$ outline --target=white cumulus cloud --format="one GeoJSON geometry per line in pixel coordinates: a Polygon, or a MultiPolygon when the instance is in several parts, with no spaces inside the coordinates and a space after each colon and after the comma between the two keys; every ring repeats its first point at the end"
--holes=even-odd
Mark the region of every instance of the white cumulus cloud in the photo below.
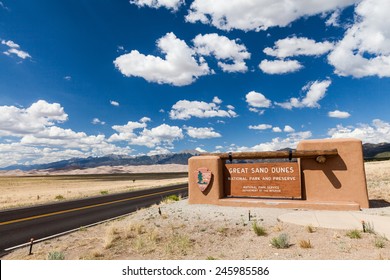
{"type": "Polygon", "coordinates": [[[303,67],[299,61],[295,60],[269,60],[265,59],[266,60],[262,60],[258,67],[265,73],[270,74],[283,74],[295,72],[303,68],[303,67]]]}
{"type": "Polygon", "coordinates": [[[221,104],[223,102],[219,97],[215,96],[212,101],[213,103],[217,104],[221,104]]]}
{"type": "Polygon", "coordinates": [[[272,127],[272,125],[266,124],[262,124],[258,125],[251,125],[248,127],[249,129],[258,130],[262,130],[271,129],[272,127]]]}
{"type": "Polygon", "coordinates": [[[291,98],[288,102],[280,103],[275,102],[276,105],[280,106],[285,109],[300,108],[305,108],[303,107],[312,108],[319,108],[320,106],[318,102],[323,99],[331,82],[330,80],[325,80],[323,81],[317,81],[311,82],[302,88],[303,91],[307,91],[306,97],[302,98],[291,98]]]}
{"type": "MultiPolygon", "coordinates": [[[[236,117],[237,115],[233,109],[232,109],[224,110],[220,108],[220,103],[216,104],[215,102],[208,103],[203,101],[195,101],[181,100],[174,104],[169,114],[170,118],[173,119],[187,120],[193,117],[201,118],[222,117],[236,117]]],[[[216,97],[214,97],[213,101],[216,101],[216,97]]],[[[218,97],[218,102],[221,101],[218,97]]]]}
{"type": "Polygon", "coordinates": [[[339,19],[340,21],[340,15],[341,11],[339,10],[335,10],[328,19],[325,23],[327,26],[331,26],[338,27],[340,26],[339,19]]]}
{"type": "Polygon", "coordinates": [[[287,138],[279,138],[281,137],[274,138],[269,142],[260,143],[260,144],[250,147],[233,145],[230,149],[232,151],[242,152],[247,151],[273,151],[288,148],[290,148],[295,149],[298,144],[301,141],[312,137],[312,133],[309,131],[303,131],[301,132],[295,132],[287,134],[287,138]]]}
{"type": "Polygon", "coordinates": [[[119,102],[111,100],[110,99],[110,103],[113,107],[114,106],[118,107],[120,105],[119,102]]]}
{"type": "Polygon", "coordinates": [[[201,55],[208,56],[213,55],[218,61],[218,66],[221,67],[224,72],[246,72],[248,69],[244,60],[249,59],[251,55],[243,44],[239,44],[237,40],[231,40],[225,36],[222,36],[214,33],[203,35],[199,34],[193,39],[194,47],[196,52],[201,55]]]}
{"type": "Polygon", "coordinates": [[[149,156],[153,156],[158,155],[169,154],[173,153],[167,148],[161,147],[156,147],[155,149],[151,150],[146,154],[149,156]]]}
{"type": "Polygon", "coordinates": [[[371,124],[360,124],[357,126],[349,126],[345,127],[341,125],[339,125],[336,127],[328,130],[328,135],[332,138],[356,138],[360,140],[365,143],[371,143],[375,144],[385,142],[390,142],[390,123],[383,121],[379,119],[374,119],[371,124]]]}
{"type": "Polygon", "coordinates": [[[333,111],[328,112],[328,116],[334,118],[349,118],[351,116],[350,113],[337,110],[333,111]]]}
{"type": "Polygon", "coordinates": [[[282,131],[289,133],[295,132],[295,129],[288,125],[285,125],[284,130],[282,131]]]}
{"type": "Polygon", "coordinates": [[[174,141],[181,139],[184,137],[182,129],[176,126],[172,126],[165,124],[149,129],[147,128],[147,124],[146,122],[151,120],[148,118],[142,118],[140,122],[134,122],[130,121],[125,125],[116,125],[112,127],[117,132],[110,136],[109,140],[110,142],[125,141],[132,145],[145,146],[151,148],[158,146],[165,145],[169,147],[172,146],[174,141]]]}
{"type": "Polygon", "coordinates": [[[98,118],[94,118],[91,123],[95,125],[99,124],[104,125],[105,123],[106,122],[102,121],[98,118]]]}
{"type": "Polygon", "coordinates": [[[317,56],[322,55],[332,50],[334,46],[333,43],[325,41],[326,42],[316,42],[315,40],[309,39],[304,37],[298,38],[294,36],[294,37],[287,38],[276,41],[274,48],[266,48],[263,50],[265,54],[276,57],[281,58],[291,57],[298,56],[317,56]]]}
{"type": "Polygon", "coordinates": [[[8,50],[3,52],[5,55],[10,56],[13,54],[17,56],[22,59],[24,59],[31,58],[30,54],[20,49],[20,46],[14,42],[10,40],[6,41],[7,40],[3,40],[0,42],[10,48],[8,50]]]}
{"type": "Polygon", "coordinates": [[[185,17],[188,22],[201,22],[205,24],[210,24],[220,29],[225,30],[238,29],[246,31],[252,30],[261,31],[275,26],[284,27],[288,25],[292,22],[302,17],[315,15],[325,13],[354,4],[361,0],[331,0],[323,1],[301,0],[248,0],[244,1],[240,0],[196,0],[191,3],[189,14],[185,17]]]}
{"type": "Polygon", "coordinates": [[[250,107],[249,110],[253,112],[256,112],[262,114],[264,111],[258,108],[268,108],[271,106],[272,102],[268,99],[261,93],[259,93],[255,91],[252,91],[247,94],[246,95],[246,101],[250,107]]]}
{"type": "Polygon", "coordinates": [[[168,33],[157,41],[157,45],[162,54],[166,54],[164,58],[150,55],[145,55],[136,50],[132,50],[130,53],[122,55],[115,59],[114,63],[117,69],[124,75],[128,77],[141,77],[150,82],[153,82],[161,84],[169,84],[179,86],[189,85],[200,76],[207,75],[211,73],[207,63],[202,59],[196,60],[194,51],[182,40],[178,39],[174,33],[168,33]]]}
{"type": "Polygon", "coordinates": [[[110,136],[109,141],[113,142],[116,141],[128,141],[132,139],[137,137],[135,133],[134,134],[134,130],[144,128],[148,127],[147,126],[146,122],[136,122],[130,121],[125,125],[116,125],[112,126],[113,131],[114,130],[118,132],[110,136]]]}
{"type": "MultiPolygon", "coordinates": [[[[101,156],[108,154],[128,154],[132,152],[132,149],[128,147],[118,147],[108,142],[104,135],[88,135],[84,132],[76,132],[70,129],[65,129],[57,126],[68,120],[68,115],[64,112],[64,108],[59,103],[49,103],[44,100],[39,100],[27,108],[19,108],[12,106],[0,106],[0,136],[4,143],[0,143],[0,167],[4,167],[12,164],[33,164],[44,163],[67,159],[74,157],[101,156]]],[[[96,118],[95,123],[102,122],[96,118]]]]}
{"type": "Polygon", "coordinates": [[[17,136],[40,132],[44,130],[49,126],[66,121],[68,119],[68,115],[64,111],[60,104],[56,103],[49,103],[43,100],[39,100],[26,109],[12,106],[0,106],[0,136],[17,136]]]}
{"type": "Polygon", "coordinates": [[[181,5],[183,5],[185,1],[183,0],[130,0],[130,3],[133,4],[137,5],[139,7],[143,7],[147,6],[148,7],[157,9],[163,7],[169,9],[173,11],[177,11],[181,5]]]}
{"type": "Polygon", "coordinates": [[[186,127],[187,133],[190,137],[198,139],[205,139],[222,137],[223,136],[219,133],[214,131],[214,128],[208,127],[198,127],[200,128],[192,127],[186,127]]]}
{"type": "Polygon", "coordinates": [[[390,8],[390,1],[386,0],[362,0],[355,9],[355,23],[349,27],[345,34],[343,39],[338,43],[333,51],[329,54],[328,59],[329,63],[335,67],[335,73],[341,76],[351,76],[359,78],[369,76],[390,77],[390,30],[389,32],[390,20],[389,14],[390,8]]]}

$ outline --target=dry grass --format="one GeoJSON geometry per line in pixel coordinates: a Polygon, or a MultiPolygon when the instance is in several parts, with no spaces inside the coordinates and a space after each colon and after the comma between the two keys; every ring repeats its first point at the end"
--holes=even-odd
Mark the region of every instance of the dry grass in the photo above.
{"type": "Polygon", "coordinates": [[[309,233],[314,233],[316,231],[315,227],[311,226],[313,225],[309,225],[307,226],[306,227],[306,231],[309,233]]]}
{"type": "Polygon", "coordinates": [[[313,248],[312,244],[311,244],[310,240],[300,240],[299,244],[300,248],[306,249],[313,248]]]}
{"type": "Polygon", "coordinates": [[[371,162],[365,163],[365,168],[367,184],[368,192],[370,199],[375,199],[384,200],[390,203],[390,159],[389,161],[385,161],[371,162]]]}
{"type": "Polygon", "coordinates": [[[141,189],[183,183],[185,183],[189,180],[180,176],[176,178],[172,174],[171,178],[157,179],[151,176],[145,175],[143,179],[137,179],[134,183],[130,174],[128,180],[121,175],[110,175],[92,175],[52,176],[8,177],[0,176],[0,210],[3,209],[47,203],[62,200],[66,200],[82,198],[91,196],[111,194],[115,193],[141,189]]]}
{"type": "Polygon", "coordinates": [[[346,234],[349,238],[354,239],[360,239],[362,238],[361,233],[359,230],[351,230],[346,233],[346,234]]]}
{"type": "MultiPolygon", "coordinates": [[[[48,252],[63,252],[67,260],[88,259],[193,259],[330,259],[390,259],[389,241],[373,234],[362,234],[362,239],[351,239],[346,234],[347,230],[341,230],[317,228],[314,234],[308,233],[303,226],[289,224],[282,224],[276,220],[277,216],[269,217],[264,215],[264,209],[252,210],[264,219],[261,225],[269,229],[268,238],[260,238],[255,235],[251,222],[245,225],[241,223],[241,214],[245,213],[245,209],[238,208],[233,210],[226,207],[188,206],[187,201],[183,200],[178,202],[164,205],[157,205],[143,209],[117,221],[113,221],[89,228],[55,239],[34,245],[34,252],[33,256],[28,256],[28,248],[24,248],[7,255],[2,259],[47,259],[48,252]],[[157,207],[162,207],[164,212],[169,213],[169,217],[165,220],[158,214],[157,207]],[[208,214],[197,220],[198,213],[204,213],[205,209],[208,214]],[[287,240],[280,237],[284,233],[289,235],[287,240]],[[281,229],[283,225],[283,232],[271,230],[274,228],[281,229]],[[269,244],[275,239],[275,247],[269,244]],[[283,250],[277,248],[287,247],[283,250]]],[[[276,209],[270,210],[278,213],[282,212],[276,209]]]]}
{"type": "Polygon", "coordinates": [[[264,226],[258,225],[255,221],[252,225],[253,230],[257,236],[265,236],[267,235],[267,231],[264,226]]]}

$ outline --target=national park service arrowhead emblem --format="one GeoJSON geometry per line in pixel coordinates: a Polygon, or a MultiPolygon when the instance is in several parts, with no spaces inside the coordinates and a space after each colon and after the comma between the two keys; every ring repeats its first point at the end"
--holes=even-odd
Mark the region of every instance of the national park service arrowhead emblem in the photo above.
{"type": "Polygon", "coordinates": [[[198,186],[203,193],[206,190],[210,183],[211,182],[212,172],[206,168],[202,167],[200,168],[199,168],[194,172],[197,174],[195,174],[197,181],[198,186]]]}

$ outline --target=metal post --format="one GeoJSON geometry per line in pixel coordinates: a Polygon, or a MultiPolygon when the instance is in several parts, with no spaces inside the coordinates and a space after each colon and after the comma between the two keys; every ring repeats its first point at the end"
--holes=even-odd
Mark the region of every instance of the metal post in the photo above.
{"type": "Polygon", "coordinates": [[[29,255],[32,255],[33,254],[32,251],[34,240],[34,238],[31,238],[30,240],[30,244],[29,255]]]}

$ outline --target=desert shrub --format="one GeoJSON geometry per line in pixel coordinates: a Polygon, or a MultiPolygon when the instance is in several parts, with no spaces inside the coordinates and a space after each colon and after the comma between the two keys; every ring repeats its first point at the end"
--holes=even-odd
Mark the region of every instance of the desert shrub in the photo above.
{"type": "Polygon", "coordinates": [[[255,221],[252,225],[253,230],[257,236],[266,236],[267,234],[267,233],[266,229],[262,226],[258,225],[255,221]]]}
{"type": "Polygon", "coordinates": [[[166,197],[165,197],[163,201],[167,203],[169,202],[178,201],[180,200],[179,196],[175,195],[171,195],[166,197]]]}
{"type": "Polygon", "coordinates": [[[361,234],[359,230],[351,230],[347,232],[346,235],[352,239],[359,239],[361,238],[361,234]]]}
{"type": "Polygon", "coordinates": [[[308,249],[313,247],[311,244],[310,240],[301,240],[299,243],[300,247],[304,249],[308,249]]]}
{"type": "Polygon", "coordinates": [[[54,198],[57,200],[64,200],[65,198],[65,197],[61,195],[58,195],[54,198]]]}
{"type": "Polygon", "coordinates": [[[223,235],[226,235],[228,230],[228,228],[226,227],[219,227],[217,230],[217,232],[223,235]]]}
{"type": "Polygon", "coordinates": [[[315,232],[315,228],[311,225],[307,225],[309,226],[306,226],[306,231],[310,233],[314,233],[315,232]]]}
{"type": "Polygon", "coordinates": [[[53,252],[49,252],[48,256],[48,260],[64,260],[65,258],[64,253],[62,252],[55,251],[53,252]]]}
{"type": "Polygon", "coordinates": [[[115,242],[121,239],[119,229],[115,227],[110,227],[112,228],[107,229],[106,234],[104,240],[104,247],[105,249],[109,249],[109,248],[113,247],[115,242]]]}
{"type": "Polygon", "coordinates": [[[289,236],[285,233],[283,233],[278,236],[273,238],[272,238],[271,242],[270,242],[272,246],[278,249],[282,249],[287,248],[290,246],[289,241],[289,236]]]}
{"type": "Polygon", "coordinates": [[[187,255],[192,246],[192,242],[190,238],[187,235],[183,234],[173,234],[167,241],[166,239],[165,248],[166,252],[171,255],[187,255]]]}
{"type": "Polygon", "coordinates": [[[384,236],[379,236],[377,237],[376,237],[375,241],[374,245],[375,243],[375,247],[380,248],[384,248],[386,244],[387,238],[384,236]]]}
{"type": "Polygon", "coordinates": [[[108,191],[106,190],[100,191],[100,194],[103,195],[107,195],[108,193],[108,191]]]}

